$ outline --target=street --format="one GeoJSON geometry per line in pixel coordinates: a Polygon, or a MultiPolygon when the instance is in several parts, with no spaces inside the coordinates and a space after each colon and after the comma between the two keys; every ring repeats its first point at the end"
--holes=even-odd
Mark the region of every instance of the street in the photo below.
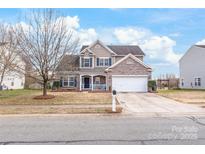
{"type": "Polygon", "coordinates": [[[184,117],[142,117],[119,115],[71,115],[31,116],[19,116],[0,116],[0,144],[109,144],[179,144],[205,144],[205,117],[194,117],[190,116],[184,117]]]}

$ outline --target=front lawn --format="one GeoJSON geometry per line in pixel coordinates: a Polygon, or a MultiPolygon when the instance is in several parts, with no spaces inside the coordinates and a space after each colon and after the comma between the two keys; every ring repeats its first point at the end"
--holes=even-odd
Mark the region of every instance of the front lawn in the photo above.
{"type": "Polygon", "coordinates": [[[36,100],[32,98],[38,95],[40,95],[43,93],[39,90],[9,90],[7,91],[0,91],[0,105],[73,105],[77,104],[82,105],[86,104],[87,105],[106,104],[111,104],[112,97],[110,93],[97,93],[79,92],[48,92],[48,94],[55,95],[55,98],[53,99],[41,100],[36,100]]]}
{"type": "Polygon", "coordinates": [[[158,90],[158,94],[162,96],[170,98],[184,103],[195,104],[199,104],[197,105],[204,106],[205,104],[205,91],[203,90],[158,90]]]}

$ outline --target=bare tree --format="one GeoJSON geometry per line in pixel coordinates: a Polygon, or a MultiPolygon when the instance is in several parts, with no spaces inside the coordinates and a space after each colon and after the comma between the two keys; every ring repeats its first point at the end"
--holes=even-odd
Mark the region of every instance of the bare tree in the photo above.
{"type": "Polygon", "coordinates": [[[66,54],[74,54],[76,50],[75,50],[78,44],[78,39],[75,38],[72,32],[66,24],[65,19],[59,16],[58,12],[52,9],[38,9],[36,10],[32,10],[26,18],[24,22],[28,25],[26,27],[25,24],[21,24],[14,30],[17,37],[18,42],[19,46],[18,46],[21,53],[26,60],[31,64],[34,71],[38,74],[43,85],[43,96],[47,96],[47,85],[49,81],[53,80],[54,75],[56,68],[62,59],[66,54]]]}
{"type": "Polygon", "coordinates": [[[15,35],[14,35],[12,27],[10,25],[1,23],[0,26],[0,86],[2,86],[3,80],[6,74],[7,74],[14,71],[18,71],[20,67],[21,68],[22,68],[21,66],[23,65],[21,61],[20,63],[20,58],[19,54],[17,50],[17,43],[15,35]]]}

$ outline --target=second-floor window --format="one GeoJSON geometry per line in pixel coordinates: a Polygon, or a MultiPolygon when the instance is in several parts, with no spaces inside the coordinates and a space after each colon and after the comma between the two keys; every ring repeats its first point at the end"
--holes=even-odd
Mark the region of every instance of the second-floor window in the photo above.
{"type": "Polygon", "coordinates": [[[183,88],[184,84],[184,79],[181,79],[181,85],[183,88]]]}
{"type": "Polygon", "coordinates": [[[85,68],[92,67],[92,58],[90,57],[83,57],[85,58],[81,58],[81,67],[87,67],[85,68]]]}
{"type": "Polygon", "coordinates": [[[97,58],[97,66],[102,67],[111,66],[112,64],[112,59],[110,58],[97,58]]]}
{"type": "Polygon", "coordinates": [[[201,86],[201,78],[195,78],[195,86],[201,86]]]}

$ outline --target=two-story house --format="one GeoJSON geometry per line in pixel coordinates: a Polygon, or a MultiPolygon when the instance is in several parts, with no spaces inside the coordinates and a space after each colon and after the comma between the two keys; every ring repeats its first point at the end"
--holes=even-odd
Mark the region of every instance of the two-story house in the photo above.
{"type": "MultiPolygon", "coordinates": [[[[0,90],[15,89],[22,89],[24,88],[25,80],[25,76],[23,71],[25,68],[26,64],[20,55],[16,53],[7,51],[5,47],[6,45],[7,47],[8,43],[0,43],[0,49],[2,52],[3,53],[0,58],[0,80],[2,80],[2,82],[0,84],[0,90]]],[[[0,52],[1,54],[1,51],[0,52]]]]}
{"type": "Polygon", "coordinates": [[[152,69],[148,65],[144,64],[143,59],[145,55],[143,51],[138,46],[130,45],[106,45],[98,40],[88,46],[82,46],[81,50],[79,55],[66,55],[61,62],[57,68],[56,72],[56,76],[59,81],[60,79],[61,86],[62,88],[79,90],[80,91],[86,90],[95,91],[106,91],[115,90],[123,92],[147,92],[147,83],[151,76],[152,69]]]}
{"type": "Polygon", "coordinates": [[[187,89],[205,89],[205,45],[192,45],[180,60],[179,62],[180,76],[180,88],[187,89]]]}

